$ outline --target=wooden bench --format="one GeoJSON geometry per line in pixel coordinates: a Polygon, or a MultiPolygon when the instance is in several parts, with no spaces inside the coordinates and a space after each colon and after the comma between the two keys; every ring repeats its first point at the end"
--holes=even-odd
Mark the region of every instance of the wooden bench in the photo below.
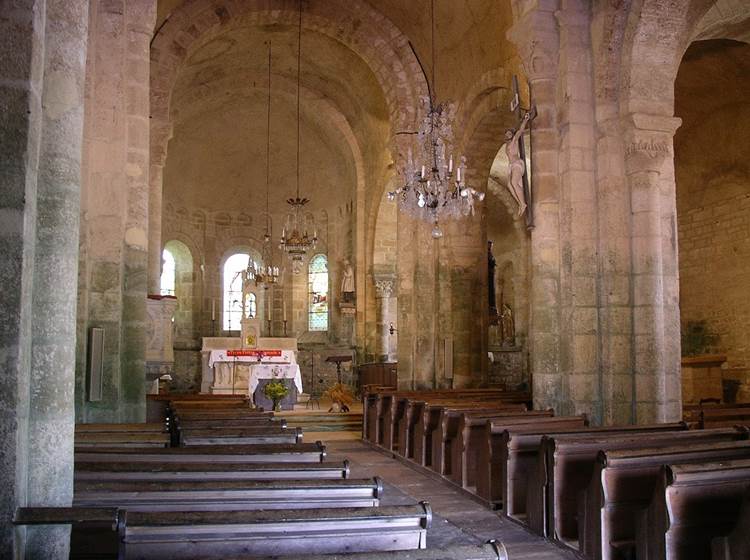
{"type": "Polygon", "coordinates": [[[79,423],[75,425],[75,434],[92,433],[117,433],[121,432],[128,433],[163,433],[167,431],[166,421],[161,423],[87,423],[79,423]]]}
{"type": "Polygon", "coordinates": [[[147,432],[143,433],[137,432],[84,432],[75,434],[75,446],[80,448],[89,447],[112,446],[125,447],[146,448],[150,447],[159,448],[169,447],[170,443],[170,434],[167,432],[147,432]]]}
{"type": "MultiPolygon", "coordinates": [[[[295,556],[255,556],[252,560],[379,560],[509,560],[507,549],[500,541],[491,540],[482,545],[455,545],[438,548],[404,551],[397,551],[336,554],[295,556]]],[[[223,560],[247,560],[247,557],[238,557],[226,558],[223,560]]],[[[203,560],[199,558],[193,560],[203,560]]]]}
{"type": "Polygon", "coordinates": [[[273,412],[263,412],[241,408],[233,409],[226,409],[222,408],[214,410],[189,410],[179,409],[174,413],[173,417],[176,421],[197,420],[240,420],[267,417],[273,417],[273,412]]]}
{"type": "MultiPolygon", "coordinates": [[[[416,463],[426,467],[432,467],[432,444],[433,432],[440,427],[440,416],[441,410],[447,406],[439,401],[434,404],[427,402],[419,403],[421,412],[415,413],[416,419],[411,436],[412,457],[416,463]]],[[[477,407],[473,403],[452,404],[450,408],[459,409],[476,409],[477,407]]],[[[520,405],[512,405],[517,407],[520,405]]]]}
{"type": "Polygon", "coordinates": [[[251,480],[323,479],[349,479],[350,467],[348,460],[338,463],[257,463],[243,462],[233,463],[209,462],[210,457],[206,457],[204,462],[132,462],[126,461],[120,462],[76,461],[75,466],[75,480],[98,480],[121,481],[131,480],[146,481],[170,481],[175,480],[192,481],[251,480]]]}
{"type": "MultiPolygon", "coordinates": [[[[480,437],[477,458],[477,467],[475,471],[475,488],[476,494],[488,502],[491,507],[503,505],[503,491],[505,476],[507,472],[502,449],[505,444],[503,436],[507,430],[521,430],[526,429],[539,431],[541,430],[556,431],[573,428],[585,427],[587,421],[585,416],[575,416],[571,417],[535,417],[531,420],[522,417],[518,419],[512,418],[486,419],[483,432],[480,437]]],[[[519,503],[523,504],[521,509],[525,509],[525,482],[515,497],[519,503]]]]}
{"type": "Polygon", "coordinates": [[[73,505],[77,507],[117,507],[133,511],[165,512],[170,511],[219,511],[273,509],[300,509],[346,507],[373,507],[378,505],[383,491],[382,481],[376,477],[372,479],[308,480],[264,480],[180,481],[150,481],[128,480],[123,481],[79,480],[75,481],[73,505]]]}
{"type": "Polygon", "coordinates": [[[747,429],[725,429],[651,433],[646,437],[642,435],[609,435],[605,439],[601,435],[589,436],[543,436],[535,480],[531,480],[527,495],[527,520],[530,528],[541,535],[553,538],[574,548],[578,548],[577,501],[580,492],[586,489],[591,479],[599,450],[651,448],[748,439],[747,429]],[[545,497],[541,500],[535,501],[539,494],[532,493],[532,486],[541,487],[538,491],[545,497]]]}
{"type": "MultiPolygon", "coordinates": [[[[450,407],[458,407],[465,406],[465,401],[453,399],[433,398],[425,399],[409,398],[405,400],[403,413],[398,420],[396,424],[396,429],[397,437],[395,443],[395,447],[399,454],[407,458],[415,459],[415,440],[417,436],[417,426],[419,422],[419,418],[424,412],[426,405],[440,405],[450,407]]],[[[493,398],[495,402],[502,403],[502,407],[510,410],[521,411],[526,410],[525,404],[507,403],[503,400],[498,401],[493,398]]]]}
{"type": "MultiPolygon", "coordinates": [[[[382,412],[382,440],[377,443],[388,450],[394,450],[398,448],[398,425],[406,411],[407,402],[412,395],[387,394],[382,396],[383,403],[382,412]]],[[[481,394],[472,393],[464,394],[458,393],[458,397],[454,394],[417,395],[417,398],[429,400],[459,401],[460,404],[468,404],[486,402],[492,402],[499,405],[512,406],[517,395],[495,390],[486,390],[481,394]]]]}
{"type": "MultiPolygon", "coordinates": [[[[493,450],[493,456],[499,451],[500,469],[493,468],[490,486],[492,501],[501,500],[504,515],[519,521],[525,521],[526,515],[527,492],[531,487],[531,492],[539,494],[541,490],[540,483],[530,483],[538,468],[538,457],[544,435],[580,435],[591,434],[591,437],[613,435],[618,435],[687,430],[687,425],[683,423],[672,423],[640,426],[588,427],[556,428],[548,429],[544,425],[539,427],[527,426],[516,426],[503,432],[499,450],[493,450]]],[[[542,501],[544,497],[539,495],[535,501],[542,501]]]]}
{"type": "Polygon", "coordinates": [[[600,451],[590,484],[579,500],[578,529],[580,549],[586,556],[599,559],[614,560],[621,557],[628,545],[635,553],[635,544],[637,513],[647,507],[653,495],[662,466],[666,464],[679,464],[691,462],[711,462],[745,458],[750,460],[750,440],[723,443],[691,444],[686,446],[612,451],[600,451]]]}
{"type": "Polygon", "coordinates": [[[638,559],[694,560],[712,558],[712,539],[728,534],[732,531],[740,517],[743,498],[750,487],[750,459],[693,464],[667,465],[662,468],[650,505],[640,516],[636,538],[638,559]]]}
{"type": "Polygon", "coordinates": [[[745,493],[736,524],[730,533],[726,535],[715,537],[712,541],[712,551],[711,560],[745,560],[750,557],[750,488],[745,493]]]}
{"type": "Polygon", "coordinates": [[[438,397],[446,397],[477,396],[504,393],[504,391],[488,389],[466,389],[460,390],[416,391],[380,391],[369,393],[363,398],[364,416],[363,420],[365,439],[373,443],[383,445],[383,428],[384,416],[388,413],[394,396],[401,397],[408,397],[412,396],[417,398],[438,397]]]}
{"type": "Polygon", "coordinates": [[[541,411],[510,413],[505,412],[497,413],[479,414],[473,411],[464,411],[458,416],[457,432],[452,444],[450,452],[450,479],[455,483],[466,489],[472,489],[476,486],[477,470],[479,463],[480,450],[486,442],[486,435],[487,423],[493,420],[510,426],[516,424],[523,425],[531,423],[535,423],[539,420],[553,418],[553,410],[541,411]]]}
{"type": "Polygon", "coordinates": [[[407,550],[425,548],[427,530],[431,527],[432,515],[430,505],[424,502],[417,505],[395,506],[371,508],[331,508],[303,510],[235,511],[211,512],[127,512],[123,510],[103,509],[90,510],[92,519],[79,513],[80,508],[19,508],[15,521],[17,525],[72,524],[71,559],[91,557],[87,552],[91,550],[110,550],[113,554],[96,553],[96,559],[108,558],[152,560],[175,559],[226,559],[235,556],[243,558],[285,554],[297,557],[307,554],[334,554],[348,552],[407,550]]]}
{"type": "Polygon", "coordinates": [[[120,462],[126,461],[135,462],[192,462],[203,463],[209,460],[213,462],[235,463],[240,461],[257,463],[296,462],[323,462],[326,456],[326,447],[320,441],[313,443],[233,446],[228,445],[216,446],[202,446],[178,448],[133,448],[111,447],[75,448],[75,461],[120,462]]]}
{"type": "Polygon", "coordinates": [[[302,443],[303,437],[303,428],[288,428],[272,426],[249,427],[201,428],[184,428],[180,425],[178,429],[180,446],[185,447],[207,445],[257,445],[302,443]]]}
{"type": "MultiPolygon", "coordinates": [[[[432,439],[432,457],[430,468],[442,476],[451,477],[451,458],[452,446],[458,434],[458,427],[460,416],[467,409],[463,408],[440,408],[439,417],[437,426],[431,435],[432,439]]],[[[472,413],[477,415],[495,413],[499,417],[505,416],[511,417],[523,414],[525,418],[542,417],[551,417],[551,411],[539,411],[511,412],[499,410],[495,408],[473,408],[472,413]]]]}

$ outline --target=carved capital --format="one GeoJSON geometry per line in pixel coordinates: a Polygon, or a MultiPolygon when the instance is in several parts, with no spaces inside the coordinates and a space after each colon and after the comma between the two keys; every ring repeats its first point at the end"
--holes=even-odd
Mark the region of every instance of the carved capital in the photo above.
{"type": "Polygon", "coordinates": [[[395,285],[394,279],[376,279],[375,282],[376,293],[376,297],[381,298],[389,298],[392,296],[395,285]]]}
{"type": "Polygon", "coordinates": [[[637,172],[659,172],[665,160],[673,157],[673,139],[675,132],[682,122],[680,118],[638,113],[632,113],[623,119],[623,128],[625,144],[625,155],[626,167],[629,174],[637,172]]]}

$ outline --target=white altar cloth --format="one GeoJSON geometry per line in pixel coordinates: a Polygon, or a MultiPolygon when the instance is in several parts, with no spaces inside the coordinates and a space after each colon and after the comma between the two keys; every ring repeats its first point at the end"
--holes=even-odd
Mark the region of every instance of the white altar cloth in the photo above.
{"type": "Polygon", "coordinates": [[[258,362],[258,357],[261,357],[262,363],[285,364],[294,364],[296,363],[294,350],[280,350],[264,349],[252,350],[230,349],[215,349],[210,351],[208,362],[208,367],[211,368],[218,362],[240,363],[243,362],[258,362]]]}
{"type": "Polygon", "coordinates": [[[251,397],[254,393],[259,383],[259,379],[271,379],[275,378],[282,379],[293,379],[298,393],[303,393],[302,381],[300,368],[298,364],[278,364],[274,365],[268,364],[259,364],[250,366],[249,383],[249,393],[251,397]]]}

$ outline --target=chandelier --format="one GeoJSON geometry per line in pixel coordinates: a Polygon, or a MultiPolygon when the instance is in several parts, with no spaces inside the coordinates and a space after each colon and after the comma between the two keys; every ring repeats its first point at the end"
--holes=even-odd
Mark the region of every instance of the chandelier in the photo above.
{"type": "Polygon", "coordinates": [[[270,286],[279,282],[280,278],[280,270],[273,262],[273,253],[271,245],[272,233],[272,223],[269,208],[270,176],[270,148],[271,106],[271,43],[269,40],[268,45],[268,86],[267,109],[267,138],[266,161],[266,226],[262,251],[261,263],[256,262],[251,258],[248,263],[247,274],[248,280],[254,282],[256,286],[266,289],[270,286]]]}
{"type": "Polygon", "coordinates": [[[280,241],[280,248],[285,251],[292,263],[293,274],[299,274],[302,269],[302,264],[308,252],[312,251],[318,242],[315,220],[311,213],[305,211],[304,206],[309,203],[309,199],[300,197],[300,92],[301,58],[302,12],[302,4],[301,0],[299,4],[297,90],[297,116],[296,197],[286,199],[291,208],[286,217],[280,241]]]}
{"type": "Polygon", "coordinates": [[[415,134],[417,151],[416,157],[410,147],[401,173],[403,185],[387,193],[389,200],[396,201],[400,209],[409,215],[433,223],[432,235],[436,240],[444,236],[439,221],[474,215],[474,202],[484,200],[484,193],[476,190],[465,183],[466,157],[460,156],[454,160],[452,123],[455,117],[455,104],[448,102],[436,104],[436,85],[434,0],[431,4],[432,84],[427,80],[429,96],[421,100],[428,110],[415,134]]]}

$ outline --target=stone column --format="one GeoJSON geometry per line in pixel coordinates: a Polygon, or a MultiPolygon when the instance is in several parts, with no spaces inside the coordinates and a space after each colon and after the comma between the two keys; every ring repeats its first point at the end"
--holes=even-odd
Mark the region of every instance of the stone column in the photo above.
{"type": "Polygon", "coordinates": [[[559,40],[558,22],[556,16],[557,2],[529,2],[517,0],[512,3],[515,22],[507,36],[519,49],[530,84],[532,101],[537,107],[538,115],[533,124],[532,152],[533,208],[535,224],[530,243],[531,279],[529,341],[530,359],[535,407],[541,408],[558,407],[567,399],[564,388],[563,355],[561,344],[561,277],[560,182],[558,168],[558,154],[560,147],[556,107],[559,40]]]}
{"type": "Polygon", "coordinates": [[[0,234],[0,269],[2,276],[2,288],[0,292],[0,363],[2,367],[2,388],[0,398],[0,476],[3,481],[3,490],[0,494],[0,558],[23,558],[24,534],[13,527],[12,522],[16,507],[27,504],[26,470],[28,465],[29,381],[29,363],[31,355],[31,296],[33,285],[36,209],[37,171],[42,120],[41,101],[44,58],[45,14],[34,0],[19,0],[0,4],[0,104],[0,142],[3,148],[0,152],[0,234]]]}
{"type": "MultiPolygon", "coordinates": [[[[73,453],[76,305],[83,113],[83,97],[88,25],[88,2],[84,0],[47,0],[45,17],[44,76],[37,190],[36,242],[33,272],[33,291],[31,295],[32,347],[30,366],[27,484],[29,505],[69,506],[73,490],[73,453]]],[[[40,527],[27,529],[25,558],[67,558],[69,527],[40,527]]]]}
{"type": "MultiPolygon", "coordinates": [[[[160,290],[160,281],[162,261],[162,201],[163,179],[163,162],[159,163],[152,162],[150,167],[149,180],[148,219],[148,292],[152,294],[158,294],[160,290]]],[[[152,161],[154,156],[152,152],[152,161]]]]}
{"type": "Polygon", "coordinates": [[[677,274],[676,203],[674,194],[673,157],[673,135],[681,123],[679,118],[633,113],[625,118],[623,124],[625,143],[625,170],[630,190],[631,230],[631,281],[632,361],[633,372],[632,391],[633,421],[640,424],[675,421],[681,418],[680,370],[679,287],[677,274]]]}
{"type": "Polygon", "coordinates": [[[375,285],[377,345],[375,349],[375,355],[377,359],[384,361],[390,361],[394,358],[392,349],[395,349],[398,341],[398,333],[390,334],[390,325],[392,322],[397,329],[397,321],[394,297],[395,275],[386,275],[375,275],[374,280],[375,285]]]}
{"type": "Polygon", "coordinates": [[[122,4],[126,38],[123,74],[125,110],[124,121],[126,128],[125,155],[125,174],[128,193],[125,212],[125,241],[123,251],[122,333],[121,366],[121,421],[130,422],[145,421],[145,387],[147,314],[146,309],[148,257],[149,203],[149,76],[150,70],[149,45],[155,24],[156,12],[156,0],[128,0],[122,4]]]}

